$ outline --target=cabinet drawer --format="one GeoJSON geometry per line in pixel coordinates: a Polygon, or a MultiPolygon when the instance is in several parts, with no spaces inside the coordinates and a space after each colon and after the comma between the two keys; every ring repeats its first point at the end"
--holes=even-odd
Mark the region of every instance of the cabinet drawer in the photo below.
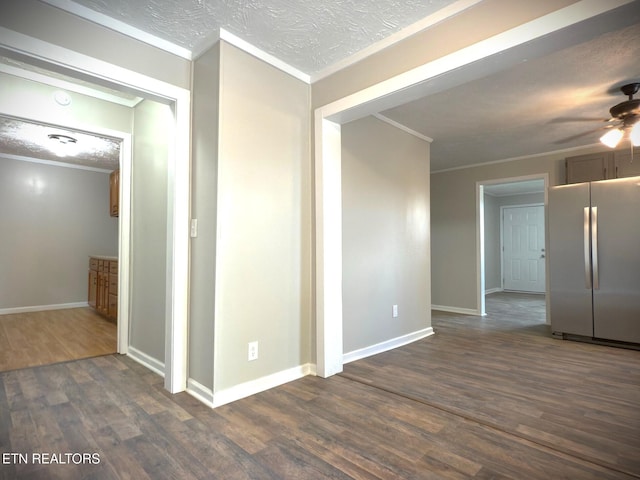
{"type": "Polygon", "coordinates": [[[90,270],[98,271],[98,260],[95,258],[90,258],[89,264],[90,262],[90,270]]]}
{"type": "Polygon", "coordinates": [[[109,273],[112,274],[118,274],[118,261],[110,261],[109,264],[109,273]]]}
{"type": "Polygon", "coordinates": [[[109,287],[108,285],[110,295],[117,295],[118,287],[118,275],[116,274],[110,274],[109,277],[109,287]]]}

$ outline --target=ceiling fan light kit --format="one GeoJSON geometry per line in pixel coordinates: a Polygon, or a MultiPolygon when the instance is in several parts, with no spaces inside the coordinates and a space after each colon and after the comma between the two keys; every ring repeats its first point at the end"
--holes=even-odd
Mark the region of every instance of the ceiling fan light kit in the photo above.
{"type": "Polygon", "coordinates": [[[614,129],[609,131],[600,137],[600,141],[605,145],[611,148],[615,148],[619,143],[623,137],[625,132],[628,131],[630,141],[633,146],[640,146],[640,99],[634,99],[633,95],[637,93],[640,89],[640,83],[631,83],[621,87],[620,90],[629,97],[626,101],[620,103],[612,107],[610,111],[613,120],[617,120],[621,122],[620,126],[614,129]]]}

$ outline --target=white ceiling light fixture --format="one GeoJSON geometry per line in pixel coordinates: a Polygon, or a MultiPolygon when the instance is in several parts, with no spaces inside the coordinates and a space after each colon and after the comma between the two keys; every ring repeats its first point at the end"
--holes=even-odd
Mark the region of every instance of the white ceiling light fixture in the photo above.
{"type": "Polygon", "coordinates": [[[615,148],[623,138],[625,132],[629,131],[629,137],[633,146],[640,146],[640,99],[634,99],[633,95],[637,93],[640,89],[640,83],[633,83],[622,86],[620,89],[629,99],[614,106],[610,110],[612,120],[617,120],[622,123],[616,128],[604,134],[600,139],[602,143],[610,148],[615,148]]]}
{"type": "Polygon", "coordinates": [[[71,99],[70,95],[66,92],[62,90],[58,90],[54,92],[53,96],[56,103],[61,106],[67,106],[71,104],[71,99]]]}
{"type": "Polygon", "coordinates": [[[623,137],[623,131],[618,128],[611,130],[606,133],[600,137],[600,141],[605,145],[610,148],[615,148],[623,137]]]}
{"type": "Polygon", "coordinates": [[[632,127],[629,135],[631,142],[633,146],[640,146],[640,121],[636,121],[635,125],[632,127]]]}
{"type": "Polygon", "coordinates": [[[51,142],[48,146],[51,151],[56,155],[60,157],[63,157],[76,155],[77,151],[77,139],[73,137],[67,135],[61,134],[48,134],[48,137],[51,142]]]}

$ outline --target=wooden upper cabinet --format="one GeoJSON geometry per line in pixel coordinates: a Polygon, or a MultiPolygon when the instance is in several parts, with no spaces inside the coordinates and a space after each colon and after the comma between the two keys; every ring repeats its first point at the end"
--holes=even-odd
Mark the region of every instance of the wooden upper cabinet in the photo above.
{"type": "Polygon", "coordinates": [[[578,183],[610,179],[636,176],[640,176],[640,147],[633,149],[633,156],[630,148],[583,155],[566,158],[566,175],[567,183],[578,183]]]}
{"type": "Polygon", "coordinates": [[[115,217],[119,217],[119,183],[120,185],[119,176],[119,170],[116,170],[110,173],[110,216],[115,217]]]}
{"type": "Polygon", "coordinates": [[[633,149],[633,156],[631,153],[631,148],[614,152],[614,165],[616,178],[640,176],[640,147],[638,147],[633,149]]]}
{"type": "Polygon", "coordinates": [[[613,178],[611,165],[613,156],[612,152],[599,153],[589,154],[572,157],[566,159],[566,175],[567,183],[579,183],[602,180],[613,178]]]}

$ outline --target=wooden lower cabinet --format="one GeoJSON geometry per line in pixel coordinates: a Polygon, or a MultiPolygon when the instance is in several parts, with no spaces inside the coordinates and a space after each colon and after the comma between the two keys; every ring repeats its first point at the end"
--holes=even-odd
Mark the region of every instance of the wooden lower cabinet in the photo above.
{"type": "Polygon", "coordinates": [[[117,322],[118,298],[118,260],[107,257],[90,257],[89,262],[89,275],[88,304],[110,320],[117,322]]]}

